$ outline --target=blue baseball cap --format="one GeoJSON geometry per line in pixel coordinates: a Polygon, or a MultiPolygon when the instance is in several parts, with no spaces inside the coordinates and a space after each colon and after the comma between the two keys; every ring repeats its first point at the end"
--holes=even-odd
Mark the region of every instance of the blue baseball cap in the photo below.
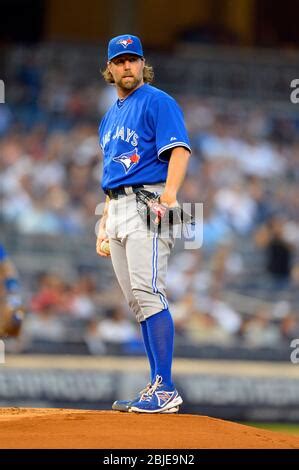
{"type": "Polygon", "coordinates": [[[108,62],[114,58],[123,54],[133,54],[138,56],[143,57],[143,50],[142,45],[140,39],[136,36],[126,34],[115,37],[111,39],[108,45],[108,62]]]}

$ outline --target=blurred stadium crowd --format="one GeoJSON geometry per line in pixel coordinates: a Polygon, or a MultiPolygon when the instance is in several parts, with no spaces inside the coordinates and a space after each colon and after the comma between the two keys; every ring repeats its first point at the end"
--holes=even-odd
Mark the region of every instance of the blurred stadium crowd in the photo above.
{"type": "MultiPolygon", "coordinates": [[[[182,250],[183,244],[178,240],[176,255],[172,257],[169,271],[168,292],[177,332],[177,341],[192,345],[216,344],[224,347],[237,344],[247,347],[277,347],[299,336],[298,288],[299,284],[298,244],[299,239],[299,119],[295,109],[277,113],[277,108],[256,103],[217,100],[193,95],[177,97],[184,111],[193,149],[188,175],[180,194],[180,202],[202,202],[204,206],[203,229],[203,247],[199,250],[182,250]]],[[[100,118],[115,98],[114,89],[103,84],[99,76],[95,76],[93,82],[84,83],[82,69],[69,74],[50,64],[40,66],[32,53],[11,64],[7,105],[0,105],[0,190],[2,223],[20,237],[50,237],[54,247],[62,239],[71,242],[77,237],[95,240],[95,208],[104,198],[100,185],[102,155],[98,143],[97,129],[100,118]]],[[[20,341],[15,347],[22,351],[29,350],[34,341],[84,342],[91,354],[105,354],[108,345],[123,344],[131,354],[142,349],[140,334],[112,276],[105,282],[105,273],[112,270],[108,262],[95,258],[96,269],[92,272],[77,271],[70,279],[59,273],[42,269],[32,277],[29,264],[26,273],[26,301],[29,309],[20,341]]]]}

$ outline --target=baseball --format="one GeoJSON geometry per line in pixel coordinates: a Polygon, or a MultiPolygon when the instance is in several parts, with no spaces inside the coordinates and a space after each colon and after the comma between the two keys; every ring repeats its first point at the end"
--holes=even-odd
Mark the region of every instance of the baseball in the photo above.
{"type": "Polygon", "coordinates": [[[101,251],[108,255],[110,255],[110,251],[109,240],[103,240],[100,246],[101,251]]]}

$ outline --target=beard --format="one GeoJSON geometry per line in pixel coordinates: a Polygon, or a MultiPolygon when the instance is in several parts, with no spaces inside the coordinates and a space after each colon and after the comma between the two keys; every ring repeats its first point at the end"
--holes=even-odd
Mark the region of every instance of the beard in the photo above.
{"type": "Polygon", "coordinates": [[[125,90],[132,90],[138,86],[141,82],[141,79],[131,76],[129,77],[124,77],[119,80],[117,84],[119,87],[125,90]]]}

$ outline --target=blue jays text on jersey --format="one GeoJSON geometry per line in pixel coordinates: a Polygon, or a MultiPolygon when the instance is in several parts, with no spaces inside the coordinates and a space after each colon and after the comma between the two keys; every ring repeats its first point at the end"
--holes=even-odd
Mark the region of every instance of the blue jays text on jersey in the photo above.
{"type": "Polygon", "coordinates": [[[123,101],[119,100],[110,108],[103,118],[99,127],[100,143],[103,153],[103,171],[102,186],[103,190],[112,189],[122,186],[128,186],[142,184],[154,184],[166,181],[171,148],[182,146],[191,151],[182,111],[174,99],[164,92],[148,84],[144,84],[133,92],[123,101]]]}

